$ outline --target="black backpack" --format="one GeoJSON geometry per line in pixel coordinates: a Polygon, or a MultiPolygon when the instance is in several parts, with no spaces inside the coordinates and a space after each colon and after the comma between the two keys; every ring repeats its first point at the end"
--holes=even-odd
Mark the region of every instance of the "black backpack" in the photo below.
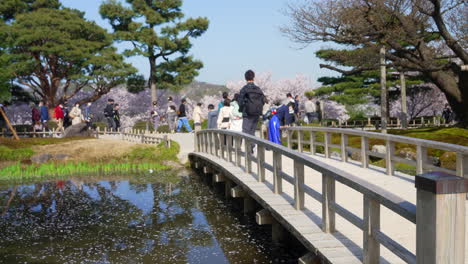
{"type": "Polygon", "coordinates": [[[245,113],[249,116],[261,116],[263,111],[264,99],[264,95],[258,87],[257,89],[247,92],[245,96],[245,103],[244,101],[245,113]]]}

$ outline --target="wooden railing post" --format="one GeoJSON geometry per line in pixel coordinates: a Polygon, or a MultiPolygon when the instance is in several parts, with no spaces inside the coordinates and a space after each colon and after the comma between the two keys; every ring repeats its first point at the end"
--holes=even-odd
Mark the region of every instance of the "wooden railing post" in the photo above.
{"type": "Polygon", "coordinates": [[[331,137],[330,133],[326,132],[324,132],[324,142],[325,148],[324,146],[325,150],[324,150],[325,152],[325,156],[326,158],[330,158],[330,151],[329,146],[331,142],[331,137]]]}
{"type": "Polygon", "coordinates": [[[347,162],[347,154],[348,136],[346,134],[342,133],[341,136],[341,158],[342,162],[347,162]]]}
{"type": "Polygon", "coordinates": [[[386,171],[387,175],[392,176],[394,173],[395,168],[394,167],[394,163],[393,158],[395,150],[395,143],[389,140],[387,140],[386,143],[386,159],[385,157],[386,165],[386,171]]]}
{"type": "Polygon", "coordinates": [[[282,192],[282,174],[281,176],[282,170],[282,157],[281,153],[273,151],[273,177],[274,193],[277,194],[281,194],[282,192]]]}
{"type": "Polygon", "coordinates": [[[292,149],[292,135],[293,131],[288,129],[287,132],[287,147],[290,149],[292,149]]]}
{"type": "Polygon", "coordinates": [[[226,135],[221,133],[219,135],[220,144],[221,156],[222,159],[225,159],[226,145],[227,141],[226,139],[226,135]]]}
{"type": "Polygon", "coordinates": [[[465,263],[465,208],[466,194],[468,191],[468,180],[463,178],[444,173],[435,172],[417,175],[415,181],[415,186],[417,190],[416,231],[416,258],[418,264],[430,264],[443,263],[460,264],[465,263]]]}
{"type": "Polygon", "coordinates": [[[213,136],[213,132],[209,132],[208,134],[209,138],[209,144],[210,154],[213,155],[214,153],[214,147],[213,136]]]}
{"type": "Polygon", "coordinates": [[[232,143],[233,137],[231,136],[227,136],[227,160],[230,162],[234,161],[232,159],[232,143]]]}
{"type": "Polygon", "coordinates": [[[194,140],[194,144],[195,152],[200,152],[200,148],[199,141],[200,133],[196,132],[195,131],[194,140]]]}
{"type": "Polygon", "coordinates": [[[380,203],[366,195],[364,195],[364,204],[363,211],[364,209],[364,214],[363,221],[364,219],[363,242],[363,263],[368,264],[379,263],[380,253],[380,245],[375,236],[374,232],[380,230],[380,203]]]}
{"type": "Polygon", "coordinates": [[[258,181],[260,182],[264,182],[265,180],[265,147],[261,145],[257,145],[257,171],[258,181]]]}
{"type": "Polygon", "coordinates": [[[252,148],[251,144],[249,140],[244,140],[245,144],[245,166],[247,174],[252,172],[252,157],[251,159],[252,153],[252,148]]]}
{"type": "Polygon", "coordinates": [[[335,211],[334,207],[335,199],[335,179],[330,175],[322,174],[322,224],[323,222],[322,230],[327,233],[331,233],[335,232],[335,211]]]}
{"type": "Polygon", "coordinates": [[[299,130],[297,133],[298,137],[298,151],[302,153],[303,151],[303,143],[304,135],[303,131],[299,130]]]}
{"type": "Polygon", "coordinates": [[[456,175],[460,177],[468,178],[468,156],[461,153],[457,153],[456,162],[456,175]]]}
{"type": "Polygon", "coordinates": [[[362,166],[363,168],[367,168],[369,165],[369,158],[368,154],[369,146],[369,141],[367,137],[361,137],[361,156],[362,166]]]}
{"type": "Polygon", "coordinates": [[[315,132],[311,131],[310,134],[310,146],[311,154],[314,155],[316,154],[316,150],[315,143],[316,139],[315,134],[316,136],[315,132]]]}
{"type": "Polygon", "coordinates": [[[416,168],[416,172],[417,174],[421,174],[424,173],[424,168],[427,162],[428,157],[427,156],[427,148],[420,145],[417,145],[416,160],[417,165],[416,168]]]}
{"type": "Polygon", "coordinates": [[[241,165],[241,137],[237,136],[235,139],[235,163],[237,167],[240,167],[241,165]]]}
{"type": "Polygon", "coordinates": [[[294,189],[295,209],[298,210],[303,210],[304,208],[304,164],[301,163],[296,160],[294,160],[294,189]]]}
{"type": "Polygon", "coordinates": [[[220,157],[220,144],[219,133],[217,132],[215,132],[214,135],[215,152],[215,156],[218,157],[220,157]]]}

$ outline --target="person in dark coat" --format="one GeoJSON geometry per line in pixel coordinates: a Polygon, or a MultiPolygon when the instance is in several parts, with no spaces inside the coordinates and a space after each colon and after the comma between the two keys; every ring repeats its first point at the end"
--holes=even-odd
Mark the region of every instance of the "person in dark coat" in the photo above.
{"type": "Polygon", "coordinates": [[[40,123],[41,115],[39,111],[39,110],[34,103],[31,103],[32,113],[32,122],[33,126],[38,123],[40,123]]]}
{"type": "Polygon", "coordinates": [[[120,110],[120,108],[119,104],[115,104],[114,107],[114,120],[116,128],[117,131],[121,126],[120,117],[119,108],[120,110]]]}
{"type": "Polygon", "coordinates": [[[263,111],[263,107],[265,103],[265,97],[263,91],[259,87],[254,84],[255,73],[251,70],[248,70],[245,74],[245,79],[248,83],[241,89],[239,97],[239,110],[243,115],[242,132],[249,134],[254,136],[258,121],[263,111]]]}
{"type": "Polygon", "coordinates": [[[114,100],[109,98],[106,106],[104,110],[104,115],[107,121],[108,125],[108,129],[115,131],[116,130],[116,126],[114,118],[114,100]]]}
{"type": "Polygon", "coordinates": [[[215,110],[213,104],[209,104],[211,105],[208,105],[208,129],[217,129],[217,125],[218,111],[215,110]]]}
{"type": "Polygon", "coordinates": [[[39,102],[40,112],[40,121],[43,126],[43,127],[47,129],[48,127],[47,122],[48,124],[49,119],[49,115],[47,106],[45,105],[43,101],[41,101],[39,102]]]}
{"type": "Polygon", "coordinates": [[[70,126],[72,125],[72,120],[69,115],[70,111],[69,105],[67,100],[65,100],[63,104],[63,111],[64,115],[63,124],[65,129],[70,126]]]}

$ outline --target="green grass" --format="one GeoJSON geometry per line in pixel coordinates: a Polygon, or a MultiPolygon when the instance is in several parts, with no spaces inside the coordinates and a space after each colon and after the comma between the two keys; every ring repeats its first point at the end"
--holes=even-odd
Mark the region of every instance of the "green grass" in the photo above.
{"type": "Polygon", "coordinates": [[[154,173],[161,170],[167,169],[169,167],[155,163],[118,163],[96,164],[92,164],[84,162],[82,163],[68,163],[64,164],[58,163],[52,163],[25,165],[19,162],[0,170],[0,181],[5,181],[22,179],[41,179],[54,176],[57,177],[87,175],[93,174],[106,175],[110,175],[118,173],[132,173],[144,171],[145,172],[150,172],[150,169],[154,173]]]}
{"type": "Polygon", "coordinates": [[[11,161],[16,161],[27,160],[31,158],[35,154],[32,148],[32,146],[50,145],[63,143],[78,140],[89,139],[91,138],[84,138],[23,138],[19,141],[8,138],[0,138],[0,162],[11,161]]]}
{"type": "Polygon", "coordinates": [[[0,161],[15,161],[27,159],[31,158],[34,153],[34,151],[30,148],[26,148],[12,149],[5,146],[0,146],[0,161]]]}
{"type": "Polygon", "coordinates": [[[137,147],[133,148],[131,152],[121,157],[121,161],[136,162],[156,162],[169,161],[167,160],[174,161],[178,161],[177,155],[180,150],[180,146],[176,142],[172,141],[170,148],[166,148],[163,142],[157,146],[151,146],[137,147]]]}
{"type": "MultiPolygon", "coordinates": [[[[416,175],[416,167],[412,165],[410,165],[403,163],[396,163],[394,164],[396,172],[397,171],[402,172],[409,175],[416,175]]],[[[386,168],[386,161],[384,160],[380,160],[372,163],[371,164],[382,168],[386,168]]]]}
{"type": "Polygon", "coordinates": [[[5,146],[12,149],[27,148],[27,147],[38,146],[58,144],[74,141],[79,140],[89,139],[93,139],[95,138],[77,137],[73,137],[71,138],[22,138],[19,140],[14,140],[10,138],[0,138],[0,146],[5,146]]]}
{"type": "Polygon", "coordinates": [[[132,148],[130,152],[112,160],[100,161],[70,162],[66,163],[60,162],[50,162],[42,164],[21,163],[20,161],[29,159],[34,153],[31,148],[18,148],[14,149],[3,146],[0,146],[0,161],[18,161],[13,164],[9,164],[0,170],[0,180],[25,179],[39,179],[52,176],[60,177],[67,176],[97,174],[103,174],[128,173],[143,172],[152,170],[156,171],[169,168],[160,164],[164,161],[178,161],[177,155],[180,149],[179,145],[175,142],[171,142],[171,148],[166,148],[163,143],[156,146],[139,146],[132,148]]]}

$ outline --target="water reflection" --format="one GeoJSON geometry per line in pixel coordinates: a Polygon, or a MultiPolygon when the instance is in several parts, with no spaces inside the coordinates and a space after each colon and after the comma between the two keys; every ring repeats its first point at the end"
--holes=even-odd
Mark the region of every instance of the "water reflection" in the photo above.
{"type": "Polygon", "coordinates": [[[20,186],[0,187],[0,253],[0,263],[242,263],[271,263],[270,254],[232,214],[232,212],[203,185],[192,179],[186,178],[177,184],[168,183],[134,182],[128,180],[87,182],[75,181],[46,182],[20,186]]]}

